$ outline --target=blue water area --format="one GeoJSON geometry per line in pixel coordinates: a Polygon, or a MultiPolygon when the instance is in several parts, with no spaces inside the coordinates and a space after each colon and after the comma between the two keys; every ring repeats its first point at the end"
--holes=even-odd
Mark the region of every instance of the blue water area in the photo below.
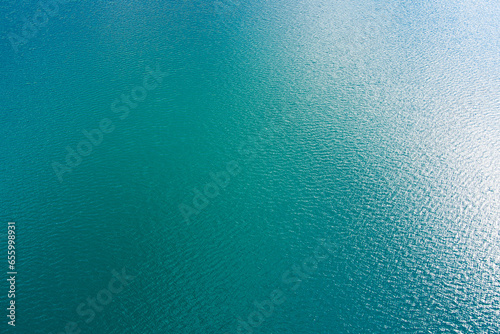
{"type": "Polygon", "coordinates": [[[409,2],[381,0],[336,1],[318,0],[276,0],[70,1],[66,0],[10,1],[0,3],[0,104],[0,226],[3,275],[7,278],[8,222],[16,222],[16,326],[8,325],[9,283],[1,279],[1,333],[39,334],[208,333],[338,334],[343,333],[500,333],[500,2],[488,0],[464,0],[409,2]]]}

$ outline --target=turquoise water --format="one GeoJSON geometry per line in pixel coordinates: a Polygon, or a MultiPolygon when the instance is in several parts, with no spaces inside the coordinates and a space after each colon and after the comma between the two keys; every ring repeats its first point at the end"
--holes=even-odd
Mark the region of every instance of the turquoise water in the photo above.
{"type": "MultiPolygon", "coordinates": [[[[0,215],[5,236],[8,221],[17,222],[16,328],[8,325],[4,314],[1,333],[358,333],[500,333],[500,173],[500,104],[499,3],[488,0],[410,3],[391,1],[180,1],[119,1],[59,2],[32,37],[23,37],[23,16],[31,20],[40,8],[35,1],[1,3],[1,73],[0,215]]],[[[6,308],[8,286],[2,279],[2,303],[6,308]]],[[[8,249],[4,236],[0,247],[8,249]]]]}

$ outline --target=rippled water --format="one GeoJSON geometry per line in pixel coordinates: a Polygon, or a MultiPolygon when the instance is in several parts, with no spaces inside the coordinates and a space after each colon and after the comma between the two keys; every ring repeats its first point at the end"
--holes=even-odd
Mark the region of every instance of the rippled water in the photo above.
{"type": "MultiPolygon", "coordinates": [[[[85,333],[500,333],[500,135],[500,3],[488,0],[411,3],[391,1],[195,1],[142,2],[118,0],[62,3],[36,35],[13,47],[8,33],[22,34],[23,16],[31,19],[39,7],[36,3],[8,1],[2,4],[1,86],[2,120],[0,155],[0,216],[3,222],[16,221],[18,232],[17,333],[61,333],[69,323],[85,333]],[[53,163],[65,164],[66,155],[87,138],[82,131],[96,129],[107,118],[113,127],[76,166],[58,176],[53,163]],[[108,304],[109,281],[124,268],[130,277],[108,304]],[[144,96],[139,88],[156,83],[144,96]],[[138,98],[124,102],[122,95],[138,98]],[[88,306],[97,297],[96,307],[88,306]]],[[[12,332],[4,318],[1,331],[12,332]]]]}

